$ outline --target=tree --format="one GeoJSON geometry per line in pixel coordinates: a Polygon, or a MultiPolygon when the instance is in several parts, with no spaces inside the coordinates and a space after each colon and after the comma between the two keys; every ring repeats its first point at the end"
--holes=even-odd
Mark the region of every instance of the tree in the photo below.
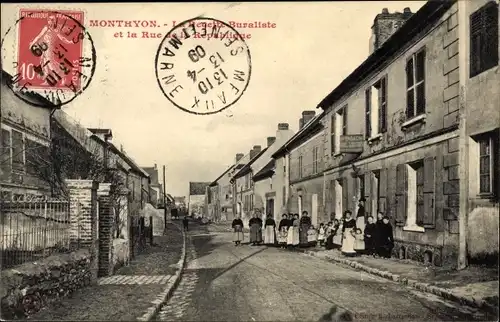
{"type": "Polygon", "coordinates": [[[76,139],[62,126],[55,120],[51,120],[51,138],[49,146],[44,145],[30,139],[16,140],[2,140],[2,148],[0,152],[0,159],[2,172],[10,172],[15,168],[35,178],[49,186],[53,197],[69,198],[65,179],[77,179],[92,180],[111,184],[111,197],[115,214],[115,226],[116,236],[120,238],[120,233],[125,223],[120,216],[127,204],[120,201],[120,189],[126,185],[126,177],[115,168],[110,168],[110,145],[96,136],[87,136],[76,139]],[[24,158],[17,157],[24,153],[24,158]]]}

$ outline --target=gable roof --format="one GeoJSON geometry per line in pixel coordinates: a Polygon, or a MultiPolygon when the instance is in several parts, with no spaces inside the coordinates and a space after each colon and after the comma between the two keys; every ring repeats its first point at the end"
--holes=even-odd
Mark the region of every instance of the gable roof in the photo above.
{"type": "Polygon", "coordinates": [[[251,171],[251,165],[268,149],[267,147],[262,150],[252,159],[243,167],[235,174],[231,180],[233,183],[234,181],[234,180],[239,178],[245,175],[251,171]]]}
{"type": "Polygon", "coordinates": [[[348,76],[330,93],[318,104],[317,108],[327,109],[333,104],[357,86],[363,80],[378,68],[386,62],[388,58],[400,51],[402,47],[413,40],[414,37],[420,33],[431,24],[438,20],[457,0],[449,1],[428,1],[399,28],[382,46],[375,51],[348,76]]]}
{"type": "MultiPolygon", "coordinates": [[[[111,150],[117,154],[119,156],[137,173],[144,177],[149,178],[150,178],[150,175],[140,167],[136,164],[134,160],[124,152],[117,148],[113,143],[109,142],[107,142],[111,150]]],[[[102,141],[97,135],[92,136],[102,141]]]]}
{"type": "Polygon", "coordinates": [[[280,148],[271,156],[275,159],[284,155],[288,150],[294,144],[315,130],[319,128],[320,124],[320,120],[327,114],[325,113],[320,113],[313,118],[307,123],[293,136],[280,148]]]}
{"type": "Polygon", "coordinates": [[[235,165],[232,165],[226,169],[220,176],[211,183],[210,184],[209,186],[211,187],[216,186],[218,181],[226,174],[232,169],[235,168],[235,165]]]}
{"type": "Polygon", "coordinates": [[[267,178],[271,177],[274,173],[274,170],[276,161],[275,159],[271,159],[262,169],[253,176],[252,180],[255,182],[260,181],[267,178]]]}
{"type": "MultiPolygon", "coordinates": [[[[30,105],[30,106],[38,108],[54,109],[59,107],[45,97],[33,91],[24,91],[22,95],[35,101],[41,105],[30,105]]],[[[1,83],[5,85],[10,88],[15,81],[13,76],[6,71],[2,69],[2,72],[0,77],[1,83]]],[[[26,101],[25,103],[29,105],[26,101]]],[[[17,79],[17,74],[16,77],[17,79]]]]}

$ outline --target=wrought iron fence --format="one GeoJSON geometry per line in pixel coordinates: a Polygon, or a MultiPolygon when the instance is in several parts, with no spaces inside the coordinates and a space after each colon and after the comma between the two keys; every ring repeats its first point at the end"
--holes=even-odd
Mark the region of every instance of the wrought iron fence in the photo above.
{"type": "Polygon", "coordinates": [[[23,263],[35,261],[49,256],[54,253],[67,252],[73,250],[79,246],[70,242],[71,224],[70,219],[69,202],[66,200],[60,200],[46,199],[44,200],[16,201],[2,201],[0,205],[1,207],[0,220],[0,248],[2,252],[2,269],[9,268],[23,263]]]}

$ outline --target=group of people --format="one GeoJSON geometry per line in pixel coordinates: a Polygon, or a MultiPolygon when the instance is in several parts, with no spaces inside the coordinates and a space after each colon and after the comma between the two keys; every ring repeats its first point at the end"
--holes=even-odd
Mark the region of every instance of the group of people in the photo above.
{"type": "MultiPolygon", "coordinates": [[[[278,244],[281,246],[309,246],[316,245],[317,239],[317,232],[311,224],[311,219],[305,210],[300,219],[298,214],[283,215],[283,219],[279,223],[278,228],[272,215],[268,215],[265,221],[262,220],[258,211],[256,211],[248,223],[250,230],[250,243],[253,245],[259,245],[263,244],[269,246],[278,244]]],[[[243,222],[241,218],[235,218],[232,223],[232,227],[234,232],[234,242],[236,246],[240,245],[244,238],[243,229],[243,222]]]]}
{"type": "MultiPolygon", "coordinates": [[[[318,245],[330,249],[340,249],[345,256],[352,256],[358,254],[365,254],[390,258],[394,245],[393,230],[388,217],[379,212],[376,221],[372,216],[365,214],[364,199],[360,199],[358,207],[357,215],[354,219],[350,210],[345,211],[341,219],[335,219],[335,213],[332,214],[333,221],[326,224],[321,223],[317,230],[313,225],[307,211],[303,211],[301,218],[298,214],[283,214],[278,226],[272,216],[268,215],[265,221],[261,220],[260,212],[255,212],[253,218],[249,219],[250,237],[250,244],[255,245],[263,244],[268,246],[277,245],[282,248],[309,247],[318,245]]],[[[234,234],[234,241],[236,246],[240,245],[244,238],[243,231],[243,221],[239,218],[235,218],[232,223],[234,234]]]]}
{"type": "Polygon", "coordinates": [[[350,211],[346,211],[341,221],[337,219],[325,225],[322,223],[319,228],[319,244],[327,249],[340,249],[344,255],[351,256],[359,254],[364,254],[390,258],[392,250],[394,246],[393,230],[388,217],[379,212],[376,220],[371,216],[367,216],[367,222],[363,229],[359,227],[360,217],[357,217],[355,221],[350,211]]]}

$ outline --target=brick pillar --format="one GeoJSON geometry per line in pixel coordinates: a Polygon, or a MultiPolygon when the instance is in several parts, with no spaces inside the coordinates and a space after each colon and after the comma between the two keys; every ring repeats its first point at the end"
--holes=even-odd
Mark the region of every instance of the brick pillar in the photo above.
{"type": "Polygon", "coordinates": [[[110,193],[111,183],[100,183],[97,193],[99,205],[99,251],[98,276],[108,276],[113,274],[113,241],[115,233],[114,201],[110,193]]]}
{"type": "Polygon", "coordinates": [[[98,259],[98,229],[97,200],[97,191],[98,183],[92,180],[65,180],[69,191],[71,224],[70,239],[72,245],[75,245],[79,248],[89,248],[92,256],[91,269],[93,278],[97,279],[98,259]]]}

